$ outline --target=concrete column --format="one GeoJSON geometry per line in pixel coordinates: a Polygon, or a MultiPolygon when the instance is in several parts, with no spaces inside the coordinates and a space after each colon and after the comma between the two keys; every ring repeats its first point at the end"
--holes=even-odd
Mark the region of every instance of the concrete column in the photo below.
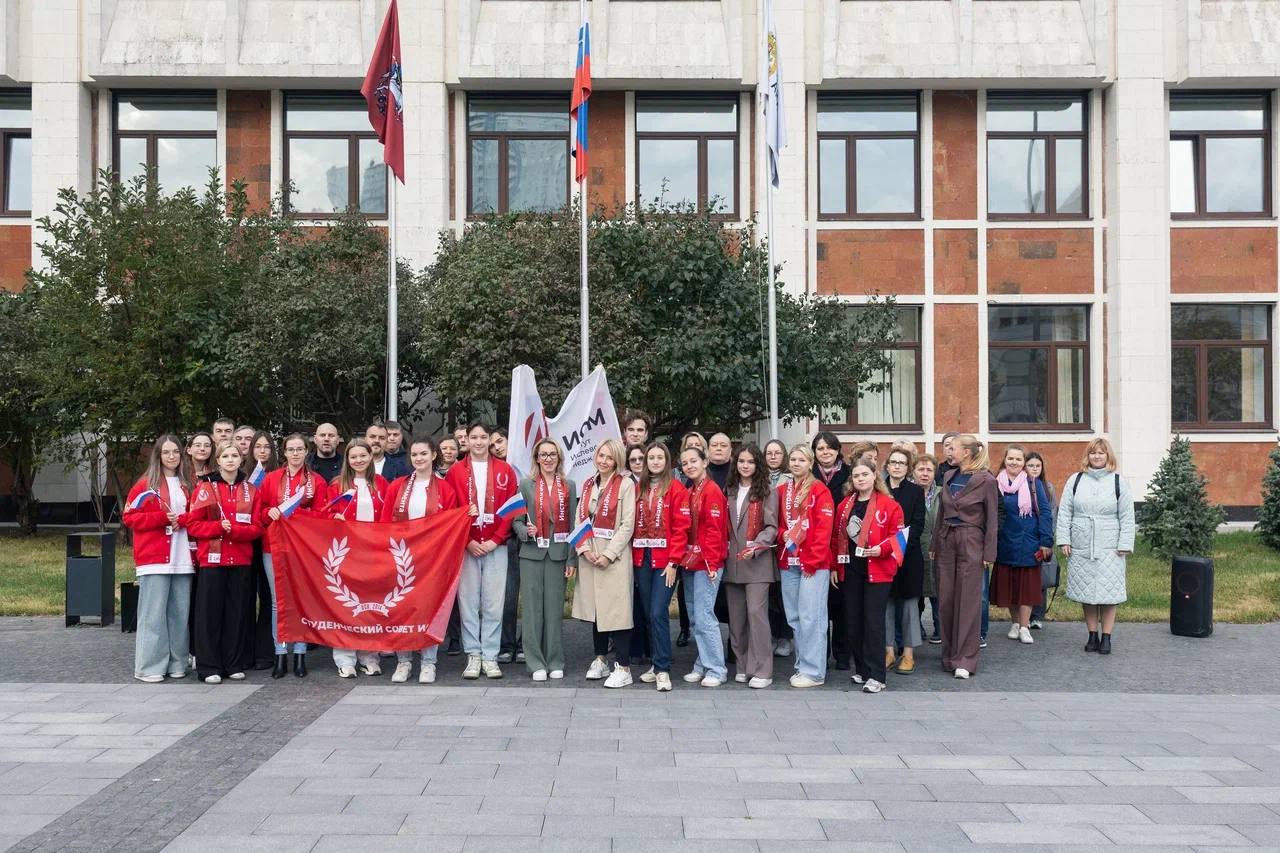
{"type": "Polygon", "coordinates": [[[448,225],[449,183],[448,94],[444,84],[445,0],[411,0],[400,7],[401,45],[404,55],[406,185],[397,186],[398,254],[417,268],[433,260],[438,240],[436,235],[448,225]]]}

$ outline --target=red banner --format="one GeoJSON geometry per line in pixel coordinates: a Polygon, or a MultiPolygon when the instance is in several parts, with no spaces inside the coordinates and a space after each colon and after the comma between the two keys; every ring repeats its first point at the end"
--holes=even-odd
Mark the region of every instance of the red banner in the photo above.
{"type": "Polygon", "coordinates": [[[269,527],[278,603],[278,634],[281,642],[309,642],[337,648],[404,651],[419,650],[442,642],[453,605],[471,520],[465,507],[441,512],[424,519],[403,522],[369,523],[296,516],[281,519],[269,527]]]}

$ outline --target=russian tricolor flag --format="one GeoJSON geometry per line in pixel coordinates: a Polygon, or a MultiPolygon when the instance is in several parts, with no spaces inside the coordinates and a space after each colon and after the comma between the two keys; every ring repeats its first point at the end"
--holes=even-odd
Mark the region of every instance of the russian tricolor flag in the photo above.
{"type": "Polygon", "coordinates": [[[502,518],[508,520],[522,512],[527,511],[527,504],[522,494],[518,491],[497,509],[497,515],[502,518]]]}
{"type": "Polygon", "coordinates": [[[282,517],[290,517],[301,504],[305,496],[305,489],[299,488],[292,496],[279,505],[278,509],[282,517]]]}
{"type": "Polygon", "coordinates": [[[255,467],[249,476],[249,482],[256,488],[260,487],[265,477],[266,471],[261,461],[258,461],[255,467]]]}
{"type": "Polygon", "coordinates": [[[356,488],[351,488],[334,498],[327,504],[326,509],[344,510],[356,497],[356,488]]]}
{"type": "Polygon", "coordinates": [[[575,181],[580,183],[586,179],[588,164],[588,101],[591,94],[590,45],[589,22],[584,19],[578,33],[578,47],[570,110],[571,117],[575,120],[575,131],[571,148],[575,161],[575,181]]]}
{"type": "Polygon", "coordinates": [[[803,538],[803,519],[799,519],[786,531],[786,539],[785,552],[793,554],[797,553],[800,542],[803,538]]]}
{"type": "Polygon", "coordinates": [[[593,525],[589,517],[579,522],[570,534],[569,540],[569,544],[576,549],[580,545],[589,539],[594,537],[593,525]]]}
{"type": "Polygon", "coordinates": [[[896,562],[900,566],[903,564],[909,535],[909,527],[904,527],[888,540],[887,540],[892,554],[896,562]]]}
{"type": "Polygon", "coordinates": [[[139,509],[145,501],[150,497],[154,497],[158,500],[161,500],[159,493],[152,489],[146,489],[139,494],[128,505],[129,509],[139,509]]]}

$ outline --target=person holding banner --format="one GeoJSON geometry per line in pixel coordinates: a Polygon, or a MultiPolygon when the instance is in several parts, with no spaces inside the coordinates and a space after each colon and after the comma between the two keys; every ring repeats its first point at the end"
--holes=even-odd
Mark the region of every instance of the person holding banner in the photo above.
{"type": "MultiPolygon", "coordinates": [[[[255,542],[252,569],[254,588],[247,604],[250,610],[249,617],[255,624],[251,640],[255,671],[272,668],[275,622],[272,610],[274,600],[263,554],[266,543],[265,536],[255,542]]],[[[266,474],[279,468],[279,461],[274,443],[267,432],[259,430],[254,433],[251,445],[251,458],[248,465],[250,471],[249,482],[260,491],[266,474]]]]}
{"type": "Polygon", "coordinates": [[[489,678],[502,678],[502,672],[497,662],[499,652],[508,558],[505,545],[511,526],[511,514],[499,514],[498,510],[519,493],[515,472],[506,462],[491,456],[491,431],[484,423],[476,422],[467,427],[468,456],[451,467],[446,479],[462,501],[466,500],[473,521],[458,587],[458,597],[463,647],[469,658],[462,674],[465,679],[477,679],[482,673],[489,678]]]}
{"type": "Polygon", "coordinates": [[[677,577],[678,568],[687,548],[690,514],[686,488],[673,476],[671,452],[665,443],[654,441],[646,449],[646,466],[638,488],[632,554],[638,594],[651,649],[653,666],[639,677],[643,683],[656,683],[657,691],[666,692],[672,689],[670,674],[672,655],[669,608],[677,577]]]}
{"type": "Polygon", "coordinates": [[[815,459],[812,450],[803,443],[792,447],[788,460],[793,480],[779,487],[779,515],[785,530],[779,556],[784,609],[794,636],[796,673],[790,679],[791,687],[810,688],[824,685],[827,662],[828,588],[831,584],[831,537],[834,524],[834,507],[829,490],[816,481],[813,471],[815,459]]]}
{"type": "MultiPolygon", "coordinates": [[[[345,448],[342,469],[338,477],[330,485],[331,498],[325,507],[337,519],[364,522],[376,521],[382,511],[388,486],[384,478],[374,472],[373,449],[365,439],[353,439],[345,448]]],[[[381,675],[378,652],[333,648],[333,657],[340,678],[355,678],[357,663],[366,676],[381,675]]]]}
{"type": "Polygon", "coordinates": [[[134,678],[147,683],[161,683],[165,677],[184,678],[189,662],[189,617],[191,601],[191,579],[194,573],[187,531],[180,522],[186,510],[191,483],[183,461],[180,440],[175,435],[163,435],[154,443],[145,475],[135,483],[128,495],[121,522],[133,532],[133,551],[139,590],[135,650],[134,678]]]}
{"type": "Polygon", "coordinates": [[[579,557],[569,543],[576,496],[575,482],[565,476],[563,454],[557,441],[544,438],[533,447],[534,475],[522,479],[519,489],[527,510],[512,517],[512,529],[519,544],[521,612],[527,668],[534,682],[563,679],[565,665],[563,642],[563,614],[566,580],[574,575],[579,557]]]}
{"type": "Polygon", "coordinates": [[[894,577],[902,562],[907,540],[903,526],[903,512],[874,466],[856,460],[851,468],[832,534],[836,568],[840,581],[845,585],[843,603],[854,669],[850,679],[867,693],[879,693],[885,689],[887,665],[885,650],[887,627],[886,613],[894,577]]]}
{"type": "Polygon", "coordinates": [[[729,543],[725,566],[726,603],[728,608],[730,644],[738,664],[735,680],[758,690],[772,685],[773,646],[769,620],[768,599],[770,587],[779,577],[778,564],[772,552],[778,531],[778,504],[760,448],[753,443],[738,448],[727,483],[729,543]]]}
{"type": "Polygon", "coordinates": [[[570,539],[578,555],[578,580],[572,608],[572,617],[591,623],[595,656],[585,677],[590,680],[606,679],[605,688],[620,688],[632,684],[629,653],[630,633],[633,627],[633,592],[634,578],[631,550],[635,519],[635,488],[625,473],[622,444],[613,438],[600,442],[593,457],[597,473],[584,483],[576,512],[577,524],[570,539]],[[610,639],[615,650],[616,664],[613,672],[609,673],[607,658],[610,639]]]}
{"type": "Polygon", "coordinates": [[[283,678],[289,669],[289,653],[293,655],[292,668],[296,677],[307,676],[306,660],[307,643],[295,642],[290,646],[280,641],[278,634],[278,603],[274,565],[271,552],[270,527],[274,522],[294,514],[319,516],[328,499],[328,487],[322,477],[307,467],[307,441],[301,433],[293,433],[284,440],[285,465],[267,473],[257,493],[258,499],[257,519],[265,531],[262,540],[262,560],[270,596],[270,634],[274,649],[273,679],[283,678]]]}
{"type": "Polygon", "coordinates": [[[244,604],[252,590],[251,564],[253,555],[252,543],[263,534],[253,512],[256,492],[242,469],[243,458],[235,442],[226,442],[218,447],[215,458],[217,472],[196,487],[188,511],[178,521],[198,543],[198,563],[201,579],[197,587],[194,641],[198,675],[208,684],[218,684],[225,677],[241,681],[252,660],[249,652],[252,627],[244,604]]]}
{"type": "MultiPolygon", "coordinates": [[[[461,504],[451,484],[434,474],[439,450],[435,442],[426,436],[410,439],[408,457],[412,468],[409,474],[398,479],[390,485],[378,520],[384,522],[422,520],[440,511],[456,508],[461,504]]],[[[421,650],[420,684],[430,684],[435,682],[439,646],[435,644],[421,650]]],[[[397,665],[391,679],[392,683],[406,683],[412,670],[413,651],[396,651],[397,665]]]]}
{"type": "Polygon", "coordinates": [[[691,672],[684,676],[685,682],[698,683],[705,687],[719,687],[727,678],[723,644],[715,611],[715,603],[720,584],[727,546],[726,510],[724,494],[710,475],[706,453],[696,447],[688,447],[681,454],[681,468],[688,479],[690,524],[689,545],[681,562],[692,590],[693,601],[690,610],[691,629],[698,649],[698,654],[691,672]]]}

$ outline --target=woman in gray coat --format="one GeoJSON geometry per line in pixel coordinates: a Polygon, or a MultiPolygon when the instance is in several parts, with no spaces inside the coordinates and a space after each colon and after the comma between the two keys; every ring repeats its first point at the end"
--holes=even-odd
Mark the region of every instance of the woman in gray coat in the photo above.
{"type": "Polygon", "coordinates": [[[761,449],[753,443],[738,448],[728,477],[725,497],[728,505],[729,546],[725,564],[725,593],[728,610],[730,643],[738,665],[736,681],[757,689],[769,687],[772,683],[773,649],[768,610],[769,586],[780,578],[773,547],[777,536],[777,499],[761,449]]]}
{"type": "Polygon", "coordinates": [[[1107,439],[1098,438],[1088,443],[1079,473],[1072,476],[1064,486],[1057,522],[1055,541],[1068,560],[1066,595],[1082,605],[1090,636],[1084,650],[1111,654],[1111,636],[1118,604],[1126,600],[1126,557],[1133,552],[1135,533],[1133,495],[1123,477],[1116,473],[1117,459],[1107,439]]]}
{"type": "Polygon", "coordinates": [[[557,442],[545,438],[533,448],[534,474],[522,479],[519,487],[528,511],[513,518],[512,529],[519,544],[521,613],[523,626],[523,643],[526,665],[534,681],[563,678],[565,663],[563,647],[563,616],[566,582],[575,572],[577,555],[569,542],[576,504],[576,484],[563,473],[563,455],[557,442]]]}

